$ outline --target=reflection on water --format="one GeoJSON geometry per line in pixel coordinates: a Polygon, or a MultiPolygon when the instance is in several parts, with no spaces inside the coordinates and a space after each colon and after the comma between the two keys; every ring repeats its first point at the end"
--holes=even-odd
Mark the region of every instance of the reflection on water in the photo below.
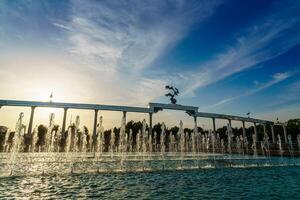
{"type": "Polygon", "coordinates": [[[224,199],[228,198],[232,199],[296,199],[300,197],[300,190],[299,186],[300,180],[300,167],[273,167],[271,168],[237,168],[239,169],[228,168],[174,171],[168,171],[137,173],[106,173],[67,175],[34,176],[26,177],[8,177],[0,179],[0,199],[5,198],[32,198],[36,199],[47,198],[54,198],[59,199],[66,198],[70,199],[87,198],[116,199],[122,199],[126,198],[133,199],[202,199],[207,198],[212,199],[224,199]]]}

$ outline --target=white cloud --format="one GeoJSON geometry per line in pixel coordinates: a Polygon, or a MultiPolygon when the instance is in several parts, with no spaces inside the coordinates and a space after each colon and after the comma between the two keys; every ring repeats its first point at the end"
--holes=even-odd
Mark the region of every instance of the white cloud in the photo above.
{"type": "Polygon", "coordinates": [[[166,1],[128,1],[124,2],[104,1],[72,1],[70,14],[67,21],[52,22],[54,26],[61,29],[65,32],[67,44],[66,50],[77,59],[80,65],[100,77],[94,81],[105,86],[97,86],[103,89],[119,100],[118,103],[144,105],[163,95],[164,85],[170,80],[160,77],[151,77],[146,74],[145,70],[150,68],[154,61],[164,54],[170,48],[186,35],[193,23],[202,21],[211,15],[216,7],[220,2],[219,0],[207,2],[203,1],[187,2],[178,0],[170,2],[166,1]]]}
{"type": "Polygon", "coordinates": [[[66,30],[71,31],[73,30],[69,27],[65,25],[58,23],[55,22],[51,24],[53,24],[53,25],[59,28],[65,29],[66,30]]]}
{"type": "Polygon", "coordinates": [[[110,1],[103,1],[94,3],[85,1],[74,1],[72,4],[72,12],[69,21],[66,26],[71,27],[73,31],[69,32],[69,37],[71,44],[71,52],[79,54],[81,56],[88,56],[88,59],[94,58],[97,68],[100,69],[108,65],[115,68],[119,68],[131,71],[140,70],[149,66],[155,59],[164,54],[166,50],[180,40],[190,28],[195,21],[199,22],[212,14],[213,8],[217,5],[216,0],[210,3],[198,2],[194,8],[189,2],[176,1],[169,3],[162,1],[151,1],[151,3],[144,1],[129,1],[125,3],[118,3],[110,1]]]}

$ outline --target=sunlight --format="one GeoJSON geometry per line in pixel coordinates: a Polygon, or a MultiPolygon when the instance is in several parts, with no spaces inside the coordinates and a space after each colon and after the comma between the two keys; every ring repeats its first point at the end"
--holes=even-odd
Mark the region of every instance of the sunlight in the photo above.
{"type": "Polygon", "coordinates": [[[49,82],[43,82],[42,84],[38,85],[35,86],[31,88],[32,92],[31,91],[32,96],[29,98],[38,101],[46,101],[44,102],[50,101],[50,95],[53,94],[51,100],[54,102],[61,102],[65,101],[65,100],[64,96],[66,96],[65,94],[69,93],[70,92],[66,90],[66,88],[59,84],[55,82],[47,81],[49,82]]]}

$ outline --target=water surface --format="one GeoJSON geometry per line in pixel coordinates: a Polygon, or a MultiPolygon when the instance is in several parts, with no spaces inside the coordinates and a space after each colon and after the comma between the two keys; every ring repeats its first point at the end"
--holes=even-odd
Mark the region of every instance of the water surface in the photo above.
{"type": "Polygon", "coordinates": [[[202,199],[206,198],[211,199],[293,199],[300,199],[300,166],[290,167],[236,168],[225,168],[175,171],[165,171],[138,173],[99,173],[79,174],[73,175],[69,174],[63,175],[46,175],[15,177],[4,177],[0,179],[0,199],[5,198],[34,198],[32,199],[50,198],[63,199],[61,198],[76,199],[81,198],[114,199],[174,199],[202,199]]]}

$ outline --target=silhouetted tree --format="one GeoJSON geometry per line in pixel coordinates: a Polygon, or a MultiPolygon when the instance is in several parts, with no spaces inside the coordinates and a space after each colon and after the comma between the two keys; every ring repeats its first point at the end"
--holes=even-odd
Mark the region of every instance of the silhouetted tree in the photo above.
{"type": "Polygon", "coordinates": [[[5,138],[6,134],[10,134],[6,131],[8,131],[8,128],[4,126],[0,126],[0,152],[3,152],[4,150],[4,146],[5,138]]]}
{"type": "MultiPolygon", "coordinates": [[[[87,127],[85,125],[81,131],[75,130],[75,126],[74,124],[69,127],[70,131],[66,131],[60,135],[58,132],[60,126],[54,126],[53,131],[57,137],[55,137],[55,142],[56,150],[65,151],[66,139],[68,136],[68,134],[71,134],[71,146],[77,145],[81,149],[83,144],[82,137],[84,133],[86,136],[86,147],[87,151],[92,151],[92,138],[87,127]],[[74,144],[75,135],[79,137],[78,143],[74,144]]],[[[120,138],[120,127],[115,127],[111,130],[104,130],[104,151],[108,151],[112,135],[116,136],[115,137],[115,143],[112,145],[116,146],[119,142],[120,138]]],[[[138,132],[142,130],[143,125],[141,121],[134,122],[136,121],[131,120],[127,123],[125,128],[126,134],[129,134],[130,130],[132,130],[132,146],[136,146],[136,136],[138,132]]],[[[43,125],[39,125],[37,131],[37,140],[35,145],[37,149],[44,151],[46,141],[47,127],[43,125]]],[[[296,141],[297,134],[300,134],[300,119],[290,119],[287,123],[287,133],[292,136],[293,141],[296,141]]],[[[4,144],[6,135],[9,134],[8,140],[7,142],[11,149],[13,139],[15,135],[15,132],[8,132],[8,128],[4,126],[0,126],[0,152],[4,152],[4,144]]],[[[158,123],[153,125],[152,133],[153,143],[160,144],[161,127],[162,123],[158,123]],[[157,136],[158,137],[154,138],[155,131],[157,136]]],[[[179,127],[175,126],[173,127],[166,128],[166,146],[170,139],[170,135],[173,134],[178,141],[178,135],[179,127]]],[[[25,134],[23,139],[24,149],[22,150],[28,151],[30,145],[34,145],[32,143],[33,133],[28,133],[30,134],[25,134]]],[[[227,141],[227,128],[228,127],[224,126],[217,129],[217,132],[224,141],[227,141]]],[[[255,127],[251,126],[246,129],[246,134],[248,141],[252,141],[252,134],[254,134],[254,128],[255,127]]],[[[274,126],[276,141],[279,133],[283,140],[283,130],[282,126],[274,126]]],[[[264,133],[264,129],[262,125],[257,125],[258,140],[262,140],[264,133]]],[[[234,136],[240,135],[244,134],[242,128],[233,127],[232,129],[234,136]]],[[[185,128],[184,131],[186,135],[187,133],[189,139],[193,130],[192,128],[185,128]]],[[[198,127],[198,133],[201,134],[208,133],[208,131],[203,129],[202,127],[198,127]]],[[[271,138],[271,126],[267,124],[266,129],[267,133],[271,138]]],[[[149,131],[149,126],[147,125],[145,129],[149,131]]]]}
{"type": "Polygon", "coordinates": [[[43,152],[46,142],[46,137],[47,131],[47,127],[43,125],[39,125],[38,128],[38,137],[36,145],[38,149],[39,147],[43,152]]]}

